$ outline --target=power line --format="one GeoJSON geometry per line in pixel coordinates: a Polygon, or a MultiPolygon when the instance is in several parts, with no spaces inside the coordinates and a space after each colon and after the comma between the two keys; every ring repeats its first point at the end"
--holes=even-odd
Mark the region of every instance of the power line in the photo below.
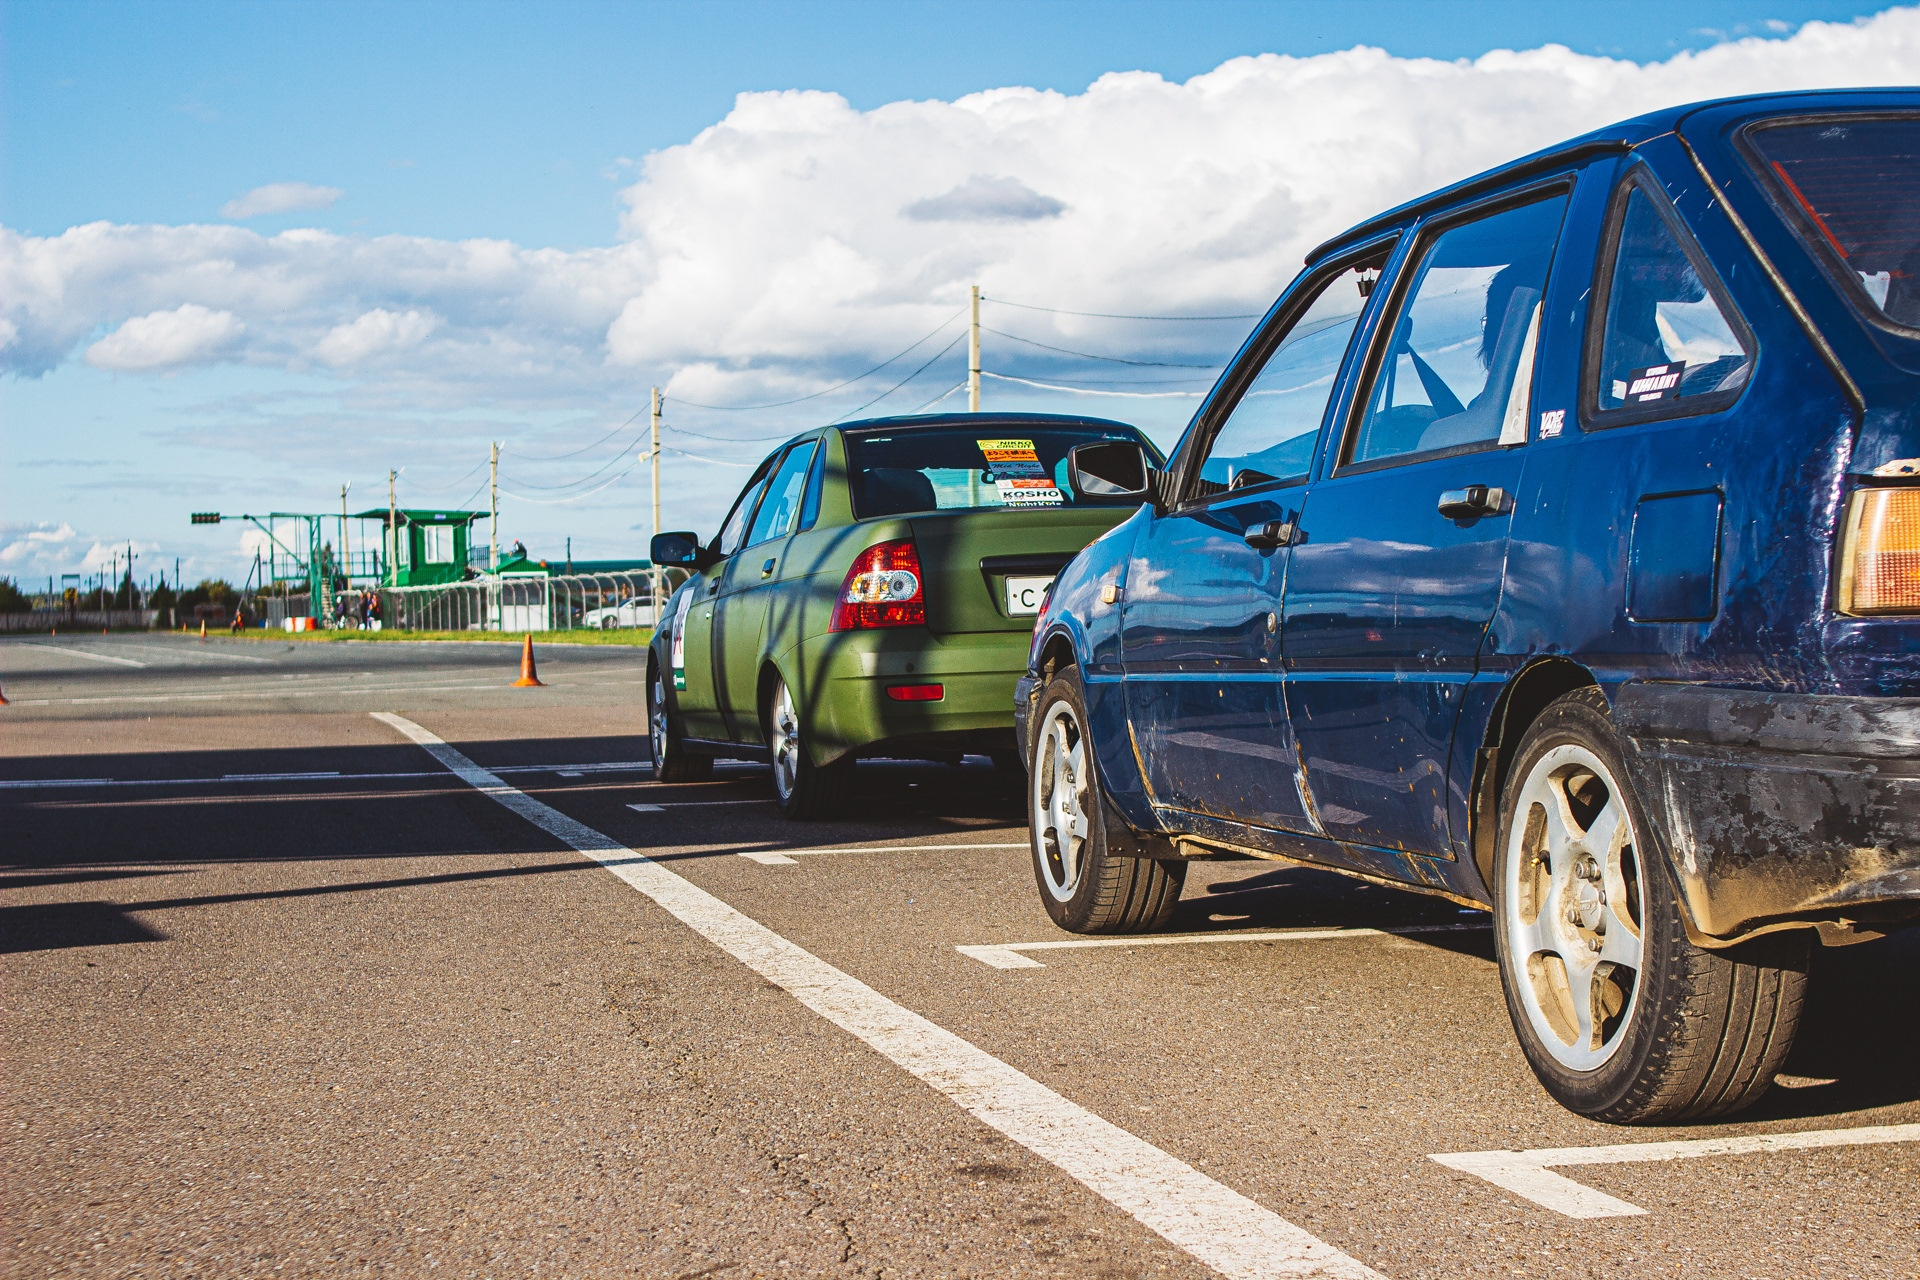
{"type": "Polygon", "coordinates": [[[915,379],[935,362],[944,356],[967,334],[963,332],[957,335],[943,348],[912,373],[878,396],[855,409],[841,415],[833,421],[838,423],[864,411],[915,379]]]}
{"type": "Polygon", "coordinates": [[[607,488],[622,479],[639,464],[640,459],[636,456],[629,462],[628,466],[593,489],[560,498],[536,498],[518,494],[502,488],[501,493],[516,500],[543,505],[561,505],[577,501],[607,488]]]}
{"type": "Polygon", "coordinates": [[[908,411],[909,415],[918,414],[950,397],[957,392],[967,389],[969,382],[963,380],[932,399],[908,411]]]}
{"type": "Polygon", "coordinates": [[[1126,398],[1199,398],[1205,393],[1194,391],[1154,392],[1137,392],[1106,390],[1068,386],[1013,376],[994,373],[983,370],[982,375],[998,380],[1080,395],[1126,398]]]}
{"type": "Polygon", "coordinates": [[[1118,314],[1114,313],[1096,313],[1045,307],[983,296],[982,301],[1033,311],[1081,317],[1125,320],[1166,322],[1171,321],[1243,321],[1260,319],[1265,313],[1187,316],[1118,314]]]}
{"type": "Polygon", "coordinates": [[[982,326],[984,330],[1005,338],[1046,350],[1081,358],[1141,367],[1166,368],[1180,368],[1214,370],[1221,369],[1224,365],[1144,361],[1098,355],[1050,345],[982,326]]]}
{"type": "Polygon", "coordinates": [[[790,400],[757,405],[718,406],[691,401],[678,396],[670,397],[683,405],[718,411],[753,411],[793,405],[824,396],[845,388],[874,374],[894,363],[931,339],[964,312],[964,308],[949,316],[931,331],[892,357],[869,370],[832,387],[790,400]]]}
{"type": "Polygon", "coordinates": [[[546,462],[562,460],[590,451],[617,435],[643,414],[649,410],[643,407],[621,423],[606,435],[593,443],[568,453],[548,456],[521,455],[525,460],[533,462],[546,462]]]}

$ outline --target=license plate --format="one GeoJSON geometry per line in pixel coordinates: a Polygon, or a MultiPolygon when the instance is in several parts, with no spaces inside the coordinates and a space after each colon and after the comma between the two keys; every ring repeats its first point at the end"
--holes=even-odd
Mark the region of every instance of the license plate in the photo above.
{"type": "Polygon", "coordinates": [[[1010,576],[1005,579],[1007,610],[1008,616],[1035,615],[1039,613],[1047,591],[1054,579],[1050,576],[1010,576]]]}

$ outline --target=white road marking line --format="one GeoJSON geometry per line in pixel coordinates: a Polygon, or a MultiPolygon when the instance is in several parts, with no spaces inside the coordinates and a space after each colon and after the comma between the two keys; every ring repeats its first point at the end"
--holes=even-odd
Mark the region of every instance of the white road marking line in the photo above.
{"type": "MultiPolygon", "coordinates": [[[[236,780],[259,779],[336,778],[345,781],[428,778],[445,776],[442,770],[360,773],[330,773],[263,775],[236,774],[217,777],[138,779],[81,778],[0,780],[0,789],[64,788],[71,787],[136,787],[216,784],[236,780]]],[[[569,767],[581,773],[624,772],[643,770],[649,767],[646,762],[619,762],[604,764],[582,764],[569,767]]],[[[543,773],[556,772],[561,766],[547,765],[497,767],[493,772],[500,774],[543,773]]]]}
{"type": "Polygon", "coordinates": [[[971,850],[982,849],[1000,850],[1009,849],[1026,849],[1030,847],[1027,842],[1014,843],[932,844],[901,846],[810,849],[793,849],[777,851],[741,852],[735,855],[763,865],[797,865],[796,859],[804,857],[857,854],[911,853],[961,849],[971,850]]]}
{"type": "Polygon", "coordinates": [[[1484,924],[1446,924],[1379,928],[1368,927],[1250,931],[1226,931],[1202,934],[1158,935],[1123,935],[1020,943],[957,945],[956,951],[998,969],[1041,968],[1044,964],[1020,953],[1041,950],[1285,941],[1306,941],[1484,930],[1492,926],[1484,924]]]}
{"type": "Polygon", "coordinates": [[[145,668],[148,664],[136,660],[57,645],[34,643],[27,647],[88,659],[100,662],[139,668],[145,668]]]}
{"type": "MultiPolygon", "coordinates": [[[[480,683],[416,686],[353,686],[333,688],[278,688],[254,691],[232,690],[200,694],[128,695],[68,698],[9,699],[16,706],[143,704],[188,701],[220,701],[247,698],[291,698],[380,693],[417,693],[447,691],[496,690],[510,691],[510,684],[503,680],[480,683]]],[[[570,689],[644,685],[645,680],[617,680],[593,682],[548,681],[550,687],[570,689]]],[[[118,659],[102,659],[143,667],[147,664],[118,659]]]]}
{"type": "Polygon", "coordinates": [[[664,806],[657,804],[631,803],[625,807],[636,812],[647,813],[664,812],[664,806]]]}
{"type": "Polygon", "coordinates": [[[237,661],[265,665],[278,665],[276,660],[232,652],[222,647],[203,650],[172,645],[163,646],[157,645],[124,644],[118,647],[129,648],[137,652],[162,653],[172,656],[197,659],[237,661]]]}
{"type": "Polygon", "coordinates": [[[219,781],[283,781],[325,779],[336,779],[342,776],[339,771],[315,771],[305,772],[238,774],[224,774],[219,781]]]}
{"type": "Polygon", "coordinates": [[[582,776],[582,772],[577,770],[556,770],[556,775],[560,777],[573,778],[577,778],[582,776]]]}
{"type": "Polygon", "coordinates": [[[1670,1142],[1635,1143],[1595,1147],[1449,1153],[1429,1156],[1444,1166],[1482,1178],[1540,1206],[1569,1217],[1583,1219],[1645,1215],[1648,1211],[1552,1172],[1551,1167],[1649,1162],[1920,1141],[1920,1123],[1670,1142]]]}
{"type": "Polygon", "coordinates": [[[1199,1261],[1233,1280],[1270,1280],[1277,1277],[1377,1278],[1379,1274],[1266,1208],[1062,1096],[968,1042],[887,998],[664,867],[499,780],[417,724],[391,713],[374,713],[481,792],[603,866],[702,936],[833,1024],[845,1030],[982,1121],[1055,1165],[1199,1261]]]}

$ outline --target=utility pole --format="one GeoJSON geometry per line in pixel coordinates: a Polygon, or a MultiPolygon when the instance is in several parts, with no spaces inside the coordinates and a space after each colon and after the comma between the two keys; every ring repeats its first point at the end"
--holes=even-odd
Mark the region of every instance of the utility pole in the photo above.
{"type": "Polygon", "coordinates": [[[980,287],[976,284],[971,287],[970,308],[969,365],[968,380],[970,412],[979,413],[981,406],[980,287]]]}
{"type": "Polygon", "coordinates": [[[500,447],[499,442],[492,442],[490,460],[490,572],[497,573],[499,564],[498,509],[498,487],[497,478],[499,453],[500,447]]]}
{"type": "MultiPolygon", "coordinates": [[[[656,537],[661,533],[660,459],[661,396],[660,389],[656,386],[651,389],[651,445],[649,456],[651,461],[652,535],[656,537]]],[[[661,572],[657,563],[653,563],[650,548],[650,594],[655,627],[659,627],[661,604],[661,572]]]]}
{"type": "Polygon", "coordinates": [[[397,587],[397,550],[399,545],[397,519],[397,506],[395,492],[397,473],[390,468],[389,475],[389,519],[387,523],[388,551],[388,573],[390,586],[397,587]]]}
{"type": "Polygon", "coordinates": [[[342,505],[341,526],[342,559],[344,566],[346,590],[352,591],[351,553],[348,526],[347,494],[351,486],[350,482],[341,486],[341,501],[342,505]]]}

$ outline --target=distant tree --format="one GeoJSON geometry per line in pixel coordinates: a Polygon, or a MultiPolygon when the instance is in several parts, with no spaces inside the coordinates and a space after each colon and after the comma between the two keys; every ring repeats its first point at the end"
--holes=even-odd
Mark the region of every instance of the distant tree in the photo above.
{"type": "Polygon", "coordinates": [[[14,581],[8,578],[0,578],[0,613],[22,613],[31,611],[32,605],[30,598],[21,592],[14,581]]]}
{"type": "Polygon", "coordinates": [[[227,607],[230,612],[237,599],[237,593],[230,583],[220,579],[203,579],[199,584],[180,593],[178,607],[182,615],[190,614],[197,606],[204,604],[219,604],[227,607]]]}

